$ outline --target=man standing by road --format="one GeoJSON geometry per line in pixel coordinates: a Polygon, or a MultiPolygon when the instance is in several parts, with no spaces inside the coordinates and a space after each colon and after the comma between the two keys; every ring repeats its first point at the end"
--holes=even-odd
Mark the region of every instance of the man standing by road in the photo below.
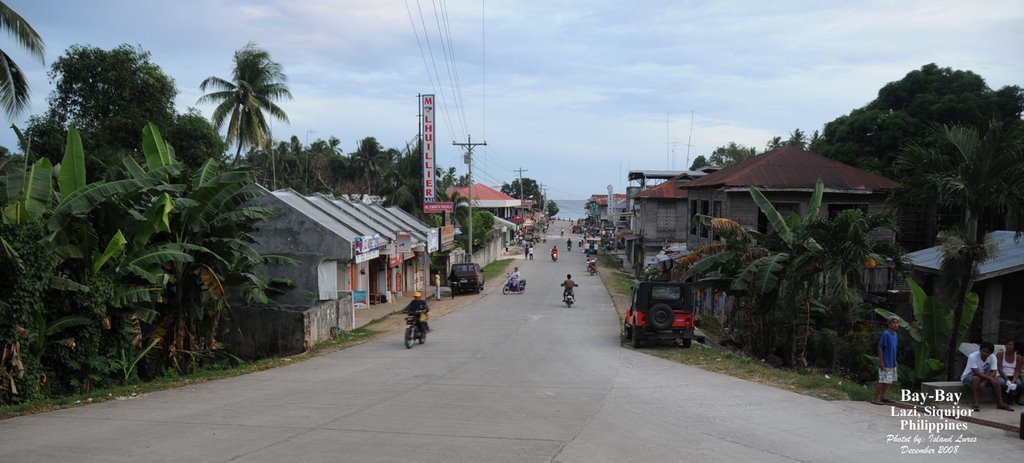
{"type": "Polygon", "coordinates": [[[899,318],[893,317],[888,320],[887,330],[883,332],[878,345],[879,371],[879,379],[875,389],[875,394],[871,404],[881,405],[885,403],[887,390],[889,385],[897,381],[897,365],[896,356],[898,340],[897,331],[899,327],[899,318]]]}
{"type": "Polygon", "coordinates": [[[440,287],[441,283],[441,279],[439,271],[435,271],[434,277],[435,295],[435,300],[440,300],[441,291],[440,287]]]}

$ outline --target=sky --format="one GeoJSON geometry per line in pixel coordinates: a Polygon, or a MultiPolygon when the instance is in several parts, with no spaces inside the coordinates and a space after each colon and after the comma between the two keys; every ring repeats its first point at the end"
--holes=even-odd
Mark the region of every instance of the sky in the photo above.
{"type": "MultiPolygon", "coordinates": [[[[233,53],[253,41],[283,66],[294,99],[280,102],[291,123],[274,122],[274,139],[339,137],[345,152],[354,151],[359,140],[372,135],[385,147],[403,148],[417,136],[418,93],[438,95],[438,165],[466,172],[462,150],[449,142],[487,142],[474,150],[473,180],[497,187],[522,175],[542,183],[551,199],[581,199],[606,192],[607,184],[624,193],[628,170],[684,170],[695,158],[731,141],[761,148],[774,136],[786,138],[797,127],[809,135],[828,122],[872,101],[881,87],[928,63],[976,72],[993,88],[1024,84],[1024,4],[1018,0],[964,1],[927,0],[827,1],[521,0],[500,2],[473,0],[241,0],[117,1],[7,0],[41,35],[47,47],[44,65],[23,52],[10,36],[0,37],[0,45],[30,77],[32,108],[19,118],[5,121],[23,127],[28,115],[44,113],[52,86],[47,75],[51,63],[73,43],[110,49],[125,43],[141,46],[176,84],[178,112],[194,107],[209,117],[212,105],[197,106],[200,82],[211,75],[230,79],[233,53]]],[[[13,130],[0,129],[0,146],[16,147],[13,130]]]]}

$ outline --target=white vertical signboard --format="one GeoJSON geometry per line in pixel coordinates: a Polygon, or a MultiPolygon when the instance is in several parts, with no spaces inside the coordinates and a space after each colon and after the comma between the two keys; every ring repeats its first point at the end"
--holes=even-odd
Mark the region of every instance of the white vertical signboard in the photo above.
{"type": "Polygon", "coordinates": [[[422,152],[423,156],[422,163],[422,178],[424,203],[433,202],[435,198],[434,185],[434,166],[435,150],[434,137],[435,133],[434,118],[434,95],[421,95],[422,115],[421,123],[422,147],[422,152]]]}

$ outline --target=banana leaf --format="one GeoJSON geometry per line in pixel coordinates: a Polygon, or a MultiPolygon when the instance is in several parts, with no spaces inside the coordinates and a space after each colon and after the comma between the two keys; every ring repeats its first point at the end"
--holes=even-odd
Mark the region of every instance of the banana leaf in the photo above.
{"type": "Polygon", "coordinates": [[[86,185],[86,171],[84,157],[84,152],[81,138],[77,130],[73,128],[69,128],[67,136],[67,144],[65,150],[64,156],[60,164],[60,171],[58,177],[58,181],[61,195],[65,197],[86,185]]]}

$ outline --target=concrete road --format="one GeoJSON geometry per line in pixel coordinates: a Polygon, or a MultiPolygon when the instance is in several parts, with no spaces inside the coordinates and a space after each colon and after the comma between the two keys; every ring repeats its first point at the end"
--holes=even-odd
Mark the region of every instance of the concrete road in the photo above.
{"type": "Polygon", "coordinates": [[[901,420],[889,408],[849,402],[828,402],[676,364],[620,347],[617,316],[598,278],[585,276],[583,255],[575,249],[553,264],[548,257],[552,239],[536,248],[536,261],[517,261],[528,283],[527,294],[502,296],[495,282],[488,294],[472,307],[432,321],[433,331],[425,344],[406,351],[399,334],[285,367],[226,380],[83,407],[0,421],[0,462],[369,462],[392,461],[480,462],[535,462],[802,461],[811,462],[960,461],[1017,462],[1024,460],[1024,443],[1009,433],[968,423],[966,430],[931,434],[977,438],[977,442],[955,443],[957,455],[901,455],[901,448],[948,450],[944,444],[886,442],[889,434],[927,439],[928,431],[900,431],[901,420]],[[558,282],[571,272],[581,284],[573,309],[561,304],[558,282]]]}

